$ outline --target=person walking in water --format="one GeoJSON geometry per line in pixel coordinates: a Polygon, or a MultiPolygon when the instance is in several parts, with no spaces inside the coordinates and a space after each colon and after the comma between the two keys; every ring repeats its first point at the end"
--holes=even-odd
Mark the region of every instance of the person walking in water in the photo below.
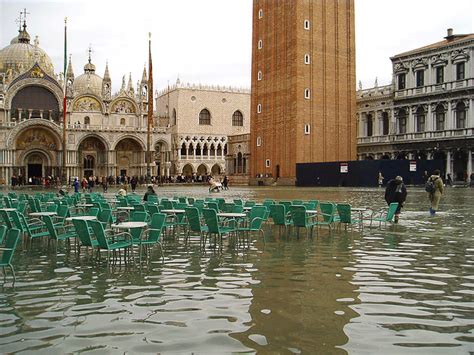
{"type": "Polygon", "coordinates": [[[438,209],[440,200],[442,195],[444,191],[444,186],[443,181],[440,176],[440,170],[435,170],[433,174],[428,180],[425,188],[428,193],[431,204],[430,210],[430,215],[434,216],[438,209]]]}
{"type": "Polygon", "coordinates": [[[385,199],[388,205],[394,202],[398,203],[397,209],[395,213],[394,222],[398,223],[401,210],[406,199],[407,194],[407,190],[405,185],[401,176],[396,176],[395,179],[391,179],[387,184],[385,192],[385,199]]]}

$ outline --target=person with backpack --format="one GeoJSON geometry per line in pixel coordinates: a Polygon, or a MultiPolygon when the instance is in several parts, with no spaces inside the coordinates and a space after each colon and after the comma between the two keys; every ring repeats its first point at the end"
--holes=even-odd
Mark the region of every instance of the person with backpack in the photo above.
{"type": "Polygon", "coordinates": [[[391,179],[387,184],[385,192],[385,199],[388,205],[394,202],[398,203],[397,209],[395,213],[394,222],[398,223],[401,210],[406,199],[407,195],[407,190],[405,185],[401,176],[396,176],[395,179],[391,179]]]}
{"type": "Polygon", "coordinates": [[[438,209],[440,200],[444,190],[444,186],[443,181],[440,176],[440,171],[436,169],[428,180],[425,186],[425,190],[428,192],[431,205],[429,212],[431,216],[435,215],[435,214],[438,209]]]}

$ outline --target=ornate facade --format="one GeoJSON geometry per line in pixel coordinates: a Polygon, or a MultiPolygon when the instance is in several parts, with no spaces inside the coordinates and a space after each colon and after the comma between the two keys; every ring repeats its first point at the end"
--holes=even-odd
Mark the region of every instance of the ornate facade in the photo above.
{"type": "Polygon", "coordinates": [[[161,124],[169,127],[171,146],[161,142],[155,151],[170,151],[169,154],[162,154],[158,159],[162,174],[169,170],[172,175],[196,176],[209,174],[220,175],[227,173],[225,160],[229,150],[229,136],[249,133],[250,125],[250,94],[248,90],[229,87],[181,84],[179,79],[175,85],[159,93],[156,101],[157,113],[161,124]]]}
{"type": "MultiPolygon", "coordinates": [[[[29,177],[61,176],[62,167],[63,143],[63,98],[65,89],[67,102],[66,123],[66,165],[67,177],[136,175],[141,176],[146,175],[148,80],[146,70],[135,88],[130,77],[123,77],[120,90],[113,95],[111,79],[107,64],[103,77],[99,76],[90,56],[81,75],[75,77],[71,57],[66,75],[55,75],[51,59],[39,46],[38,37],[32,45],[24,22],[18,36],[0,51],[0,183],[9,183],[13,175],[22,175],[27,183],[29,177]]],[[[225,155],[227,151],[227,138],[229,134],[249,133],[249,91],[228,88],[180,85],[178,80],[177,86],[156,95],[156,113],[152,131],[151,150],[154,157],[151,174],[165,176],[199,174],[225,174],[225,155]]]]}
{"type": "Polygon", "coordinates": [[[473,171],[472,167],[474,144],[474,70],[474,34],[462,35],[454,35],[451,29],[442,41],[392,57],[393,71],[393,84],[388,86],[359,90],[357,94],[358,110],[358,159],[442,159],[445,163],[445,174],[451,174],[454,180],[465,180],[473,171]]]}

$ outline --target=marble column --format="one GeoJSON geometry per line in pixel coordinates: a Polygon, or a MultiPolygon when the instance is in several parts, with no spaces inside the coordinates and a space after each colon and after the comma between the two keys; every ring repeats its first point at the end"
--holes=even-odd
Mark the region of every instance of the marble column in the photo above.
{"type": "Polygon", "coordinates": [[[468,182],[473,171],[472,170],[472,150],[468,150],[467,161],[467,170],[468,182]]]}
{"type": "Polygon", "coordinates": [[[446,153],[446,176],[449,172],[449,174],[452,174],[451,165],[451,151],[448,150],[446,153]]]}

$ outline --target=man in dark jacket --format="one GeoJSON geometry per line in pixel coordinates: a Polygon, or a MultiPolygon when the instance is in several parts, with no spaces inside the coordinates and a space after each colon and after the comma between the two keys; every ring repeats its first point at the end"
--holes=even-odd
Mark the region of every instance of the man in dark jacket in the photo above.
{"type": "Polygon", "coordinates": [[[391,179],[387,184],[385,192],[385,199],[388,205],[394,202],[398,202],[398,207],[395,214],[394,223],[398,223],[400,213],[404,203],[407,195],[407,191],[406,187],[403,182],[403,178],[401,176],[397,176],[395,179],[391,179]]]}

